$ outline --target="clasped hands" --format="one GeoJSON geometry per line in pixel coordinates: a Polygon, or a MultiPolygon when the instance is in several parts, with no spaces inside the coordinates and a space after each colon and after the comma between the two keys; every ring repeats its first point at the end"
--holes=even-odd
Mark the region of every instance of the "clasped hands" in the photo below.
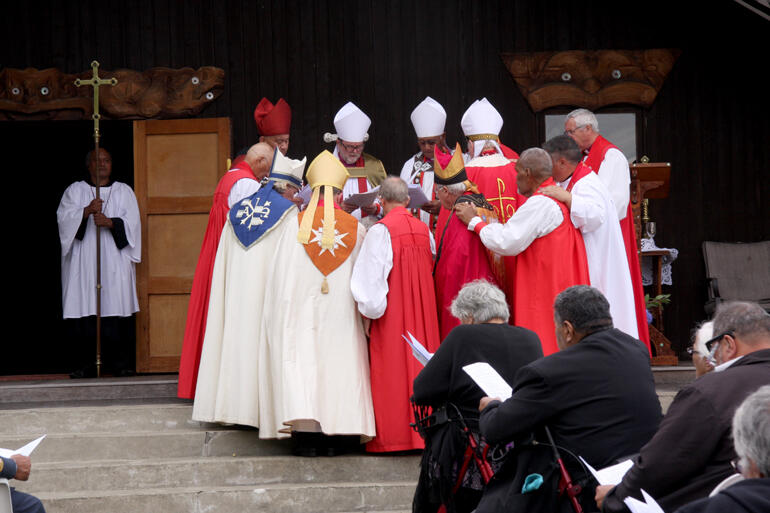
{"type": "Polygon", "coordinates": [[[83,217],[85,218],[90,215],[94,215],[94,221],[97,226],[109,228],[113,228],[113,223],[111,219],[105,216],[102,212],[103,200],[99,198],[95,198],[83,209],[83,217]]]}

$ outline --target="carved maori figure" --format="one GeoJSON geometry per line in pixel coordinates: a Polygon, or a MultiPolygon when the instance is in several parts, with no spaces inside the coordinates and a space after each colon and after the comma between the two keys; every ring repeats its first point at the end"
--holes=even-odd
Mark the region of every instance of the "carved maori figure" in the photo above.
{"type": "MultiPolygon", "coordinates": [[[[153,68],[143,72],[121,69],[113,71],[100,71],[100,78],[118,78],[117,86],[101,86],[99,92],[100,113],[104,119],[162,119],[187,117],[195,115],[222,94],[224,83],[224,70],[214,67],[202,67],[197,69],[189,68],[176,69],[164,68],[153,68]]],[[[75,78],[87,79],[91,77],[91,71],[75,74],[66,74],[54,68],[40,70],[32,68],[22,70],[8,68],[0,70],[0,120],[82,119],[90,117],[93,109],[92,88],[74,87],[75,78]]]]}
{"type": "Polygon", "coordinates": [[[592,109],[615,104],[629,104],[648,107],[653,103],[667,75],[673,66],[680,52],[676,50],[660,49],[644,50],[609,50],[520,53],[501,53],[504,63],[535,113],[553,106],[579,106],[592,109]]]}

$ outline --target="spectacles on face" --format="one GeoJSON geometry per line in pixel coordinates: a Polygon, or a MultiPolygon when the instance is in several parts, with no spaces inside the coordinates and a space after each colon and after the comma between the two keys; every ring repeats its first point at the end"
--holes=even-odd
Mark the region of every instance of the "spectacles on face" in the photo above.
{"type": "Polygon", "coordinates": [[[347,151],[351,153],[354,153],[362,151],[364,147],[364,143],[354,144],[349,144],[339,140],[340,145],[347,151]]]}
{"type": "Polygon", "coordinates": [[[734,333],[731,331],[727,331],[705,342],[705,346],[711,355],[716,352],[716,347],[723,337],[728,336],[734,337],[734,333]]]}
{"type": "Polygon", "coordinates": [[[586,127],[588,125],[579,125],[581,126],[577,126],[573,129],[564,131],[564,135],[572,136],[575,132],[586,127]]]}

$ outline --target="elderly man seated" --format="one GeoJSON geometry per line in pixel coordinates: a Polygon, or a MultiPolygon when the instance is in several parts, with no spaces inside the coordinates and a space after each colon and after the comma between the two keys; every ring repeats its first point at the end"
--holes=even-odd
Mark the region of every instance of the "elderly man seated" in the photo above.
{"type": "MultiPolygon", "coordinates": [[[[412,399],[415,404],[433,407],[434,413],[444,408],[450,417],[461,416],[472,432],[478,434],[478,418],[477,405],[484,393],[461,367],[478,362],[488,362],[507,382],[512,383],[516,372],[523,366],[543,356],[540,341],[535,333],[527,329],[508,325],[509,311],[504,294],[499,288],[483,280],[477,280],[465,285],[451,304],[451,313],[463,323],[452,330],[414,381],[412,399]]],[[[447,422],[431,428],[427,434],[420,478],[414,500],[414,512],[434,512],[442,505],[452,505],[457,512],[472,511],[480,499],[482,484],[478,469],[472,462],[469,473],[454,498],[451,491],[458,479],[457,471],[462,465],[468,439],[459,429],[458,422],[447,422]]]]}
{"type": "Polygon", "coordinates": [[[714,487],[733,472],[730,461],[736,458],[730,431],[733,414],[742,401],[761,386],[770,384],[770,316],[757,303],[735,302],[721,304],[713,320],[713,332],[718,334],[704,344],[718,364],[715,368],[678,392],[656,434],[642,449],[636,462],[616,487],[601,486],[597,488],[596,501],[605,512],[628,511],[622,500],[630,495],[640,499],[639,489],[643,489],[655,499],[665,511],[672,511],[694,500],[706,497],[714,487]]]}
{"type": "Polygon", "coordinates": [[[770,385],[765,385],[748,397],[736,411],[732,423],[732,435],[737,456],[736,467],[744,479],[732,485],[709,498],[695,501],[679,509],[676,513],[715,513],[730,512],[763,513],[770,511],[770,385]]]}
{"type": "Polygon", "coordinates": [[[477,512],[506,511],[571,511],[570,502],[556,491],[560,476],[546,435],[541,433],[547,427],[574,482],[584,488],[578,499],[585,511],[594,510],[592,480],[581,467],[576,456],[581,456],[595,468],[602,468],[636,453],[654,434],[661,416],[661,408],[656,394],[646,345],[613,327],[608,301],[597,289],[583,285],[568,287],[556,297],[553,307],[557,341],[560,351],[533,362],[519,371],[513,384],[513,395],[503,402],[485,396],[481,401],[480,430],[490,444],[516,443],[513,451],[480,502],[477,512]],[[532,437],[539,443],[527,444],[532,437]]]}

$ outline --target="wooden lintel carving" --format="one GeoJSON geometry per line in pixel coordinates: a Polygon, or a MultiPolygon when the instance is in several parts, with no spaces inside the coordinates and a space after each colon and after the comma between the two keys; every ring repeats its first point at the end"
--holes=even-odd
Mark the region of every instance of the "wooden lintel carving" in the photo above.
{"type": "Polygon", "coordinates": [[[677,49],[651,49],[647,50],[608,50],[519,53],[505,53],[501,54],[504,63],[533,110],[537,112],[554,106],[578,106],[594,110],[605,106],[617,104],[630,104],[645,107],[651,106],[680,53],[677,49]]]}
{"type": "MultiPolygon", "coordinates": [[[[174,69],[166,68],[152,68],[142,72],[124,69],[112,71],[100,70],[100,78],[117,78],[117,86],[101,87],[99,94],[100,113],[103,119],[161,119],[193,116],[222,94],[224,83],[224,69],[206,66],[197,69],[189,68],[174,69]]],[[[45,120],[64,119],[73,120],[89,118],[93,113],[92,88],[79,88],[74,85],[75,78],[87,79],[91,77],[91,70],[76,74],[68,74],[54,68],[40,70],[33,68],[22,69],[5,68],[0,71],[0,120],[45,120]]]]}

